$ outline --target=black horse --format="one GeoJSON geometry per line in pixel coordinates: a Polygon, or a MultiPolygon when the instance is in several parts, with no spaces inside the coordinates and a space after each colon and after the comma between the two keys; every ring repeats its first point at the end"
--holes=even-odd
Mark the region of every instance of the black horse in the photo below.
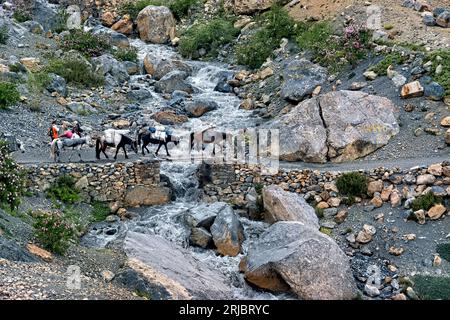
{"type": "Polygon", "coordinates": [[[106,158],[109,158],[105,152],[107,147],[116,147],[116,152],[114,158],[116,161],[119,150],[122,148],[124,152],[126,160],[128,157],[125,146],[129,144],[131,148],[136,154],[138,153],[137,142],[124,134],[128,132],[128,130],[119,130],[109,129],[104,131],[104,135],[96,139],[96,158],[99,159],[102,151],[106,158]]]}
{"type": "Polygon", "coordinates": [[[158,144],[158,147],[155,154],[158,155],[160,148],[164,145],[166,152],[167,156],[171,157],[170,156],[167,145],[170,142],[174,142],[175,146],[179,144],[179,139],[176,137],[169,134],[166,135],[166,137],[165,141],[153,138],[152,139],[151,133],[147,132],[141,132],[138,136],[138,145],[141,146],[141,140],[142,142],[142,154],[145,155],[145,151],[146,149],[148,153],[150,153],[149,149],[146,147],[150,144],[158,144]]]}

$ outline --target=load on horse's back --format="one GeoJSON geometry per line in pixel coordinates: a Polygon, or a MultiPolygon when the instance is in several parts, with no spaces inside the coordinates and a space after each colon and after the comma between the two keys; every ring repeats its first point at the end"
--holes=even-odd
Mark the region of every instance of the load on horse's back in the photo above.
{"type": "Polygon", "coordinates": [[[157,126],[153,127],[149,127],[148,131],[140,132],[138,136],[138,145],[141,146],[141,140],[143,144],[142,147],[142,154],[145,155],[145,151],[150,152],[147,148],[148,144],[158,144],[157,152],[155,153],[157,156],[160,149],[164,144],[167,156],[170,156],[169,151],[168,153],[167,143],[172,142],[177,146],[179,142],[179,139],[172,135],[172,131],[170,129],[163,126],[157,126]]]}

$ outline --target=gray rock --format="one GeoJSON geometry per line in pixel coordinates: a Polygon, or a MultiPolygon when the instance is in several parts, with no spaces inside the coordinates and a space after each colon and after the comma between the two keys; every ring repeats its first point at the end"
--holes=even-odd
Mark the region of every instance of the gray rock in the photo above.
{"type": "Polygon", "coordinates": [[[299,222],[278,222],[269,227],[249,248],[246,262],[245,279],[258,287],[275,291],[285,290],[289,287],[301,299],[311,300],[350,299],[355,298],[357,290],[347,257],[331,238],[299,222]]]}
{"type": "Polygon", "coordinates": [[[423,16],[423,23],[428,26],[434,26],[436,25],[436,21],[435,17],[431,14],[426,14],[424,15],[423,16]]]}
{"type": "Polygon", "coordinates": [[[268,122],[263,127],[273,129],[279,129],[280,153],[280,160],[325,163],[328,159],[334,162],[340,162],[354,160],[370,153],[387,144],[391,138],[399,132],[399,127],[396,117],[398,113],[398,109],[389,99],[356,91],[334,91],[302,102],[286,114],[273,121],[268,122]]]}
{"type": "Polygon", "coordinates": [[[87,103],[83,102],[72,102],[67,104],[67,108],[71,111],[78,114],[91,113],[98,113],[98,110],[87,103]]]}
{"type": "Polygon", "coordinates": [[[173,60],[163,59],[158,62],[155,66],[155,72],[153,76],[156,80],[160,80],[162,78],[167,74],[173,71],[181,71],[185,72],[188,76],[192,74],[192,67],[180,60],[173,60]]]}
{"type": "Polygon", "coordinates": [[[366,284],[364,288],[364,291],[367,295],[371,297],[375,297],[380,295],[380,293],[379,289],[375,286],[368,284],[366,284]]]}
{"type": "Polygon", "coordinates": [[[437,7],[433,10],[433,14],[436,18],[437,17],[444,12],[447,11],[445,8],[441,7],[437,7]]]}
{"type": "Polygon", "coordinates": [[[198,246],[203,248],[207,248],[211,246],[213,243],[212,234],[203,228],[192,228],[191,231],[190,237],[190,241],[193,245],[198,246]]]}
{"type": "Polygon", "coordinates": [[[424,95],[428,98],[435,101],[439,101],[443,99],[445,95],[445,90],[441,85],[436,82],[431,82],[430,84],[424,85],[424,95]]]}
{"type": "Polygon", "coordinates": [[[127,94],[127,98],[131,100],[131,101],[142,102],[148,100],[152,98],[152,95],[150,91],[144,88],[137,88],[139,89],[129,91],[127,94]]]}
{"type": "Polygon", "coordinates": [[[285,191],[280,187],[275,185],[271,185],[267,187],[264,187],[262,193],[265,211],[265,220],[270,223],[274,223],[280,221],[298,221],[312,228],[319,229],[318,219],[314,209],[298,194],[285,191]]]}
{"type": "Polygon", "coordinates": [[[130,47],[130,44],[128,39],[125,35],[108,28],[101,25],[98,25],[93,28],[91,32],[95,35],[104,37],[109,43],[112,47],[113,46],[121,48],[126,48],[130,47]]]}
{"type": "Polygon", "coordinates": [[[39,22],[30,20],[23,23],[22,22],[22,26],[26,27],[29,31],[35,34],[42,34],[44,33],[44,29],[40,23],[39,22]]]}
{"type": "Polygon", "coordinates": [[[217,109],[218,108],[218,104],[214,101],[205,99],[201,99],[197,98],[192,101],[188,102],[185,103],[185,110],[186,112],[189,117],[199,117],[206,113],[217,109]]]}
{"type": "Polygon", "coordinates": [[[124,61],[123,64],[125,68],[127,73],[130,75],[135,75],[140,73],[138,64],[130,61],[124,61]]]}
{"type": "Polygon", "coordinates": [[[39,260],[27,250],[21,247],[17,243],[8,240],[0,236],[0,259],[6,259],[11,261],[32,262],[39,262],[39,260]]]}
{"type": "Polygon", "coordinates": [[[232,295],[231,289],[225,276],[221,273],[193,257],[191,252],[176,245],[156,235],[150,235],[132,232],[128,232],[124,242],[124,249],[130,260],[128,264],[153,284],[164,287],[170,294],[172,299],[230,299],[232,295]]]}
{"type": "Polygon", "coordinates": [[[189,84],[184,81],[188,76],[187,72],[179,71],[173,71],[167,74],[157,82],[155,84],[155,91],[159,93],[172,93],[177,90],[184,91],[188,93],[193,93],[193,87],[189,84]]]}
{"type": "Polygon", "coordinates": [[[448,28],[450,25],[450,11],[444,11],[437,17],[436,21],[437,25],[438,25],[444,28],[448,28]]]}
{"type": "Polygon", "coordinates": [[[49,92],[56,92],[65,98],[68,94],[68,92],[66,80],[60,76],[52,73],[51,73],[49,74],[48,75],[50,80],[46,88],[49,92]]]}
{"type": "Polygon", "coordinates": [[[110,54],[104,54],[104,55],[97,57],[91,59],[93,65],[95,69],[95,72],[105,76],[109,74],[116,79],[119,84],[120,84],[128,80],[130,77],[124,65],[116,59],[110,54]]]}
{"type": "Polygon", "coordinates": [[[56,27],[58,22],[56,18],[58,13],[44,0],[36,0],[32,2],[31,13],[34,21],[39,23],[45,31],[52,30],[56,27]]]}
{"type": "Polygon", "coordinates": [[[225,209],[220,211],[216,217],[212,226],[211,227],[211,232],[213,240],[218,252],[223,255],[231,256],[235,256],[239,254],[242,250],[241,245],[245,238],[244,231],[243,227],[237,215],[236,215],[231,207],[227,206],[225,209]]]}
{"type": "Polygon", "coordinates": [[[316,87],[326,82],[327,78],[327,74],[326,69],[305,59],[298,60],[294,60],[286,63],[284,69],[284,82],[281,89],[281,97],[285,99],[298,102],[303,100],[303,99],[311,94],[316,87]]]}

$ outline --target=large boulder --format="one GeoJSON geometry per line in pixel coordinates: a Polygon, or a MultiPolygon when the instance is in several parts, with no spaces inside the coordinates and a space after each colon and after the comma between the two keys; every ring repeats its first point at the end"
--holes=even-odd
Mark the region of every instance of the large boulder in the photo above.
{"type": "Polygon", "coordinates": [[[395,105],[388,99],[383,97],[371,95],[362,92],[342,91],[328,93],[318,98],[319,103],[328,133],[327,146],[328,144],[328,157],[334,162],[340,162],[353,160],[369,154],[388,143],[391,138],[399,132],[399,126],[396,119],[397,109],[395,105]]]}
{"type": "Polygon", "coordinates": [[[281,97],[288,100],[297,102],[301,101],[306,97],[312,94],[312,93],[316,87],[326,82],[327,78],[327,73],[326,69],[303,58],[299,60],[293,60],[285,64],[283,78],[284,76],[284,82],[281,89],[281,97]]]}
{"type": "Polygon", "coordinates": [[[213,240],[218,252],[223,255],[230,256],[235,256],[239,254],[242,250],[241,245],[245,238],[244,231],[243,227],[238,217],[230,206],[226,206],[224,209],[219,212],[214,221],[211,227],[211,232],[213,240]]]}
{"type": "Polygon", "coordinates": [[[322,163],[327,161],[327,148],[326,144],[327,136],[327,132],[322,120],[316,97],[302,102],[287,114],[271,122],[267,126],[268,129],[279,129],[280,153],[280,159],[286,161],[297,161],[299,160],[307,162],[322,163]]]}
{"type": "Polygon", "coordinates": [[[20,246],[14,241],[10,241],[0,236],[0,259],[6,259],[11,261],[34,262],[40,261],[33,255],[28,251],[20,246]]]}
{"type": "Polygon", "coordinates": [[[197,98],[192,101],[186,102],[185,105],[185,110],[188,116],[191,117],[199,117],[206,113],[217,109],[218,108],[218,104],[214,101],[206,99],[201,99],[197,98]]]}
{"type": "Polygon", "coordinates": [[[172,93],[177,90],[184,91],[189,93],[193,93],[193,87],[188,83],[184,81],[188,76],[187,72],[179,71],[172,71],[166,75],[157,82],[155,84],[155,91],[159,93],[172,93]]]}
{"type": "Polygon", "coordinates": [[[111,29],[122,34],[127,35],[131,35],[133,31],[133,22],[130,16],[125,14],[123,18],[112,25],[111,29]]]}
{"type": "Polygon", "coordinates": [[[48,74],[49,79],[48,83],[46,87],[47,90],[52,93],[55,92],[64,97],[68,96],[68,92],[66,80],[62,77],[58,75],[51,73],[48,74]]]}
{"type": "Polygon", "coordinates": [[[95,35],[104,37],[110,44],[110,45],[121,48],[126,48],[130,47],[129,39],[124,34],[117,32],[113,30],[100,25],[98,25],[93,28],[91,32],[95,35]]]}
{"type": "Polygon", "coordinates": [[[389,99],[361,92],[347,91],[335,91],[301,102],[288,113],[269,123],[265,126],[272,129],[276,128],[280,130],[280,159],[288,161],[323,162],[327,161],[340,162],[353,160],[364,156],[387,144],[391,138],[399,132],[399,126],[396,119],[397,109],[389,99]]]}
{"type": "Polygon", "coordinates": [[[160,186],[156,187],[152,187],[138,186],[139,187],[132,188],[127,191],[124,202],[128,206],[134,207],[143,205],[146,206],[155,205],[159,205],[164,204],[170,202],[171,198],[171,189],[164,187],[160,186]]]}
{"type": "Polygon", "coordinates": [[[104,55],[97,57],[92,58],[91,61],[95,69],[95,73],[105,76],[109,74],[120,84],[130,79],[130,77],[123,63],[120,62],[116,59],[110,54],[104,54],[104,55]]]}
{"type": "Polygon", "coordinates": [[[249,14],[269,9],[272,5],[277,4],[285,4],[290,1],[288,0],[241,0],[237,1],[234,1],[234,12],[237,14],[249,14]]]}
{"type": "Polygon", "coordinates": [[[124,242],[124,249],[130,260],[127,265],[132,268],[153,284],[164,287],[169,293],[172,299],[228,299],[232,298],[231,288],[227,284],[227,280],[224,275],[193,257],[192,252],[175,245],[159,236],[136,233],[132,231],[128,232],[124,242]]]}
{"type": "Polygon", "coordinates": [[[147,6],[138,14],[136,22],[138,30],[141,40],[157,44],[164,44],[175,37],[176,26],[176,22],[172,13],[167,7],[161,6],[147,6]]]}
{"type": "Polygon", "coordinates": [[[264,187],[262,193],[265,212],[265,220],[270,223],[274,223],[280,221],[299,221],[312,228],[319,229],[318,219],[314,209],[299,195],[295,193],[285,191],[280,187],[276,185],[271,185],[267,187],[264,187]]]}
{"type": "Polygon", "coordinates": [[[171,125],[180,124],[188,121],[188,117],[184,115],[179,115],[172,111],[159,111],[152,116],[152,118],[158,122],[163,125],[171,125]]]}
{"type": "Polygon", "coordinates": [[[173,71],[182,71],[187,73],[185,74],[191,75],[192,73],[192,67],[180,60],[174,60],[162,59],[156,64],[155,69],[153,76],[156,80],[160,80],[162,78],[167,74],[173,71]]]}
{"type": "Polygon", "coordinates": [[[357,290],[347,256],[331,238],[299,222],[277,222],[271,226],[249,247],[244,268],[246,280],[251,283],[261,288],[273,291],[283,291],[289,288],[301,299],[314,300],[339,300],[355,298],[357,290]]]}

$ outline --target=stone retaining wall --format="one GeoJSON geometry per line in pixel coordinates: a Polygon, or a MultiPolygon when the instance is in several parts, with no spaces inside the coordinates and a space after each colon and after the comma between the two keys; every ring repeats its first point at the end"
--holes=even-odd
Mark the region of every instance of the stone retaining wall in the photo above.
{"type": "MultiPolygon", "coordinates": [[[[219,201],[229,202],[238,206],[244,206],[246,202],[246,195],[251,189],[273,184],[279,185],[285,190],[303,194],[307,200],[313,200],[321,208],[337,207],[341,204],[342,198],[339,194],[335,184],[336,180],[342,173],[338,172],[323,172],[312,170],[281,170],[275,175],[261,175],[259,166],[239,165],[216,165],[202,165],[200,173],[203,184],[205,200],[210,202],[219,201]]],[[[380,201],[389,202],[394,206],[400,205],[401,201],[420,195],[430,190],[443,196],[450,195],[450,162],[423,167],[418,167],[407,170],[381,168],[363,171],[369,178],[369,196],[373,197],[372,201],[376,206],[380,205],[380,201]]]]}
{"type": "Polygon", "coordinates": [[[28,175],[27,186],[29,191],[34,192],[42,192],[49,188],[61,175],[70,175],[75,178],[77,188],[83,193],[98,201],[109,202],[117,202],[134,206],[145,204],[154,204],[144,198],[152,197],[155,202],[162,202],[154,192],[167,192],[168,187],[160,186],[160,162],[151,160],[122,163],[118,162],[101,164],[81,163],[62,163],[35,165],[27,167],[28,175]],[[133,198],[133,195],[139,193],[139,199],[133,198]]]}

